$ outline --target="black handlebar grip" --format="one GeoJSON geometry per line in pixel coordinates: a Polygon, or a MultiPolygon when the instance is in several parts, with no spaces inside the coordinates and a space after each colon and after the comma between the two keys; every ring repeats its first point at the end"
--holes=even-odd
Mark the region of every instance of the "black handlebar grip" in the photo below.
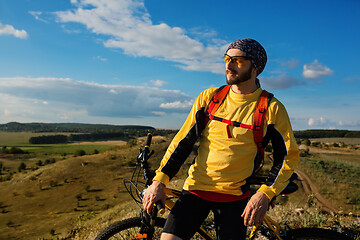
{"type": "Polygon", "coordinates": [[[145,146],[146,147],[150,148],[152,138],[152,134],[150,133],[148,133],[146,141],[145,146]]]}
{"type": "Polygon", "coordinates": [[[160,200],[155,203],[158,213],[163,214],[165,212],[165,208],[161,200],[160,200]]]}

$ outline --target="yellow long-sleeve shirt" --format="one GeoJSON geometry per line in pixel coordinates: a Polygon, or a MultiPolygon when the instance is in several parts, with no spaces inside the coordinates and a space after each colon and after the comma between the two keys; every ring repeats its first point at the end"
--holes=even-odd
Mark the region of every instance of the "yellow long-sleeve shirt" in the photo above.
{"type": "MultiPolygon", "coordinates": [[[[200,146],[198,150],[198,155],[189,170],[189,175],[184,184],[184,190],[200,190],[237,195],[243,194],[242,187],[246,184],[246,179],[253,173],[257,151],[253,136],[253,130],[239,127],[230,127],[232,138],[229,138],[226,129],[227,124],[218,121],[210,120],[203,129],[204,110],[208,105],[217,88],[211,88],[204,91],[198,96],[186,121],[169,146],[156,173],[154,180],[160,181],[166,185],[177,172],[192,150],[195,142],[200,135],[200,146]]],[[[284,107],[277,99],[273,97],[265,114],[264,129],[264,143],[272,142],[274,163],[269,173],[267,182],[257,190],[265,193],[270,200],[284,189],[298,162],[299,156],[297,145],[292,130],[289,118],[284,107]]],[[[252,125],[253,114],[262,89],[260,88],[250,94],[237,94],[230,90],[227,96],[216,112],[215,116],[245,124],[252,125]]]]}

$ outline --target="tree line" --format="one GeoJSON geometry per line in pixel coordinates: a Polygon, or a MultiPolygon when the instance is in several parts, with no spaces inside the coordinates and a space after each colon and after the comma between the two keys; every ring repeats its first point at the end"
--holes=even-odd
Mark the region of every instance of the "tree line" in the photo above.
{"type": "Polygon", "coordinates": [[[126,129],[119,132],[100,132],[80,134],[75,134],[65,135],[61,134],[53,135],[45,135],[33,137],[29,138],[29,143],[34,144],[54,144],[74,142],[81,141],[89,141],[110,140],[115,139],[128,140],[143,136],[146,136],[149,132],[153,135],[160,135],[164,136],[178,132],[175,130],[163,130],[149,129],[151,130],[145,129],[126,129]]]}
{"type": "Polygon", "coordinates": [[[301,139],[308,138],[360,138],[360,131],[340,130],[305,130],[301,131],[294,131],[294,134],[296,138],[303,138],[301,139]]]}
{"type": "Polygon", "coordinates": [[[101,132],[105,131],[112,132],[121,131],[129,129],[140,130],[150,130],[155,129],[151,126],[129,125],[120,125],[98,124],[94,124],[72,123],[28,123],[10,122],[5,124],[0,124],[0,131],[17,132],[56,132],[79,133],[86,133],[101,132]]]}

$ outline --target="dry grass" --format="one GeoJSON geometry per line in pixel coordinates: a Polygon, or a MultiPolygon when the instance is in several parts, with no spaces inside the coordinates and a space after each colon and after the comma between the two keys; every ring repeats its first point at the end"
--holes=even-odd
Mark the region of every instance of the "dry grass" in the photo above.
{"type": "MultiPolygon", "coordinates": [[[[135,162],[139,146],[130,147],[125,146],[99,154],[80,157],[71,157],[60,160],[53,164],[43,166],[34,171],[30,170],[20,173],[16,173],[10,181],[0,182],[0,239],[36,239],[45,238],[50,239],[63,238],[73,234],[79,224],[87,221],[106,213],[111,213],[111,209],[122,208],[119,204],[131,200],[123,186],[122,179],[130,174],[129,164],[135,162]]],[[[159,149],[166,149],[167,142],[153,146],[159,149]]],[[[98,222],[100,229],[109,222],[98,222]]],[[[153,158],[160,159],[163,152],[159,151],[158,155],[153,158]]],[[[120,213],[113,216],[121,217],[125,215],[120,213]]]]}
{"type": "MultiPolygon", "coordinates": [[[[111,150],[100,154],[80,157],[67,157],[63,159],[57,159],[56,163],[44,166],[35,171],[29,170],[14,175],[12,181],[0,182],[0,239],[39,239],[43,238],[50,239],[93,239],[95,235],[111,223],[138,214],[137,205],[133,203],[123,186],[122,180],[131,172],[131,166],[134,162],[140,146],[144,139],[140,139],[137,146],[119,146],[117,150],[111,150]]],[[[353,217],[333,216],[323,213],[313,204],[312,196],[308,196],[301,190],[288,197],[278,197],[278,204],[270,213],[274,218],[295,226],[316,226],[329,227],[329,223],[334,226],[339,223],[342,229],[350,228],[359,230],[359,219],[353,217]],[[301,215],[293,211],[297,208],[303,208],[307,210],[301,215]]],[[[305,165],[301,167],[309,174],[319,187],[329,192],[333,191],[332,195],[325,196],[345,196],[340,190],[338,181],[330,183],[336,187],[331,187],[329,182],[324,184],[324,177],[316,169],[311,176],[309,167],[305,165]],[[320,176],[319,180],[315,180],[320,176]]],[[[152,147],[155,151],[155,155],[150,159],[153,170],[158,164],[169,143],[168,139],[158,137],[153,140],[152,147]]],[[[344,157],[331,155],[333,161],[358,166],[359,158],[348,154],[344,157]]],[[[187,169],[194,156],[192,155],[179,173],[179,179],[186,175],[187,169]]],[[[172,181],[173,188],[181,188],[183,180],[172,181]]],[[[334,203],[337,207],[347,202],[340,198],[334,203]]],[[[345,188],[351,192],[358,193],[358,189],[345,188]]],[[[307,162],[307,158],[303,158],[302,162],[307,162]]],[[[27,161],[37,161],[32,158],[27,161]]]]}

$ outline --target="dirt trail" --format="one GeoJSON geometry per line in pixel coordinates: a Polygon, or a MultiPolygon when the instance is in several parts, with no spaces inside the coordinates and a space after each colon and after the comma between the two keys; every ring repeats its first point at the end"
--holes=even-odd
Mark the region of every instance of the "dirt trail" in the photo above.
{"type": "Polygon", "coordinates": [[[307,194],[309,194],[313,193],[315,197],[315,200],[320,207],[321,207],[323,211],[333,214],[338,214],[340,213],[338,209],[334,208],[327,199],[322,196],[318,188],[305,173],[299,170],[294,171],[298,174],[299,181],[300,180],[304,190],[307,194]]]}

